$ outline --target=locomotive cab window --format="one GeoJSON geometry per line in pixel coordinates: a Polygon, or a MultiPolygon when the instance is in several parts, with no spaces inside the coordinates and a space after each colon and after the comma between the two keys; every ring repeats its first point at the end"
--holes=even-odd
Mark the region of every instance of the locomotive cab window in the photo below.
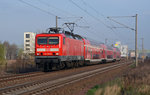
{"type": "Polygon", "coordinates": [[[49,37],[48,42],[48,43],[52,45],[54,44],[56,44],[54,45],[59,44],[59,38],[57,37],[49,37]]]}
{"type": "Polygon", "coordinates": [[[42,44],[47,44],[47,37],[38,37],[37,42],[39,45],[42,44]]]}

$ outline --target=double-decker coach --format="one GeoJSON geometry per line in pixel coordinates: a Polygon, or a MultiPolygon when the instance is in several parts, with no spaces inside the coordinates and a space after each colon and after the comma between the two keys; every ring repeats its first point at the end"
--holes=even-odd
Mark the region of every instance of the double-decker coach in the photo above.
{"type": "Polygon", "coordinates": [[[103,44],[104,43],[97,43],[96,41],[92,41],[87,39],[86,38],[68,31],[62,31],[62,33],[60,33],[58,29],[54,28],[50,28],[50,29],[49,33],[47,33],[37,34],[35,40],[35,60],[37,67],[42,69],[45,71],[51,70],[54,69],[61,69],[65,67],[69,68],[74,67],[82,66],[88,64],[93,64],[103,62],[112,62],[118,60],[120,60],[120,51],[116,48],[111,47],[103,44]]]}

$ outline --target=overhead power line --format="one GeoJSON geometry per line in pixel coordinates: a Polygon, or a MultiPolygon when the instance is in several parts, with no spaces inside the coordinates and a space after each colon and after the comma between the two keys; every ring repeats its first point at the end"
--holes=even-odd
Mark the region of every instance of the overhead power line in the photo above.
{"type": "Polygon", "coordinates": [[[107,25],[101,20],[90,13],[83,8],[81,7],[72,0],[69,0],[70,2],[83,11],[90,16],[95,19],[95,20],[100,22],[108,28],[112,28],[111,27],[107,25]]]}
{"type": "Polygon", "coordinates": [[[56,15],[50,12],[36,6],[22,0],[19,0],[20,2],[32,7],[41,11],[47,14],[54,16],[56,16],[56,15]]]}
{"type": "Polygon", "coordinates": [[[135,31],[135,62],[137,67],[138,65],[138,50],[137,43],[138,45],[137,37],[138,39],[137,32],[137,22],[138,24],[137,19],[137,15],[138,17],[137,13],[135,16],[123,16],[124,19],[124,17],[128,17],[132,18],[130,17],[135,18],[135,29],[126,25],[119,22],[111,18],[121,18],[121,16],[113,17],[106,17],[109,19],[122,26],[128,29],[135,31]]]}
{"type": "Polygon", "coordinates": [[[66,13],[71,15],[74,16],[75,16],[75,15],[67,11],[66,11],[54,6],[54,5],[48,3],[43,1],[44,0],[36,0],[39,2],[47,6],[48,7],[49,7],[59,10],[61,13],[66,14],[66,13]]]}
{"type": "MultiPolygon", "coordinates": [[[[101,15],[104,19],[106,22],[108,20],[107,17],[98,11],[93,7],[89,4],[83,0],[81,0],[81,1],[94,11],[99,15],[101,15]]],[[[115,26],[110,23],[111,28],[110,29],[115,35],[116,36],[119,38],[121,38],[117,35],[119,34],[115,34],[117,33],[113,30],[114,27],[115,26]]]]}
{"type": "Polygon", "coordinates": [[[109,18],[129,18],[134,17],[136,16],[109,16],[109,18]]]}
{"type": "Polygon", "coordinates": [[[106,18],[103,14],[99,12],[93,7],[89,4],[83,0],[81,0],[81,1],[94,11],[98,14],[99,14],[103,17],[106,18]]]}
{"type": "MultiPolygon", "coordinates": [[[[89,29],[91,28],[91,30],[86,29],[88,28],[85,28],[87,32],[88,31],[90,33],[95,35],[95,37],[100,38],[102,38],[100,36],[105,37],[106,36],[103,32],[99,35],[99,32],[98,34],[94,31],[98,31],[89,24],[91,23],[88,23],[84,18],[82,19],[83,23],[84,23],[90,26],[90,28],[89,29]]],[[[85,31],[85,33],[86,33],[86,32],[85,31]]],[[[107,36],[108,36],[108,35],[107,34],[107,36]]]]}
{"type": "MultiPolygon", "coordinates": [[[[101,20],[97,17],[93,15],[80,6],[72,0],[69,0],[70,2],[74,4],[74,5],[80,9],[93,18],[97,21],[99,21],[101,23],[113,32],[115,35],[116,36],[119,38],[120,38],[120,35],[119,37],[117,33],[116,35],[116,33],[112,27],[114,26],[112,25],[110,26],[106,24],[101,20]]],[[[89,4],[87,3],[83,0],[82,1],[83,3],[87,5],[94,11],[98,14],[99,14],[106,20],[107,20],[107,16],[106,18],[103,14],[101,14],[94,8],[89,4]]]]}
{"type": "MultiPolygon", "coordinates": [[[[116,23],[124,27],[125,28],[131,29],[132,30],[136,30],[128,26],[117,21],[109,17],[106,17],[110,20],[111,20],[116,23]]],[[[131,16],[129,17],[133,17],[135,16],[131,16]]],[[[113,27],[116,28],[118,27],[113,27]]]]}

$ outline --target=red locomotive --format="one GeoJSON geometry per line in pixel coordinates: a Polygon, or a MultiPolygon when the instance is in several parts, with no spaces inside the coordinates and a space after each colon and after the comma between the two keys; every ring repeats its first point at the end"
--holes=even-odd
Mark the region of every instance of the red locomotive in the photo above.
{"type": "Polygon", "coordinates": [[[35,40],[35,61],[38,68],[42,68],[45,71],[54,69],[61,69],[67,67],[67,68],[74,67],[82,66],[88,64],[93,64],[103,62],[112,62],[118,60],[120,60],[120,53],[119,49],[105,45],[102,43],[97,43],[90,41],[85,38],[71,32],[65,31],[64,31],[61,33],[59,33],[59,30],[55,28],[51,28],[49,32],[50,33],[47,33],[37,34],[35,40]]]}

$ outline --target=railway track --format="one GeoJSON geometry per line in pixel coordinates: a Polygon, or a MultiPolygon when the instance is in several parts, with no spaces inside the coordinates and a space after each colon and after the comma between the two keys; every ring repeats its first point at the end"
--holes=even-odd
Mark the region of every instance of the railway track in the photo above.
{"type": "Polygon", "coordinates": [[[46,73],[38,71],[36,72],[34,72],[22,74],[17,74],[11,75],[0,77],[0,83],[7,82],[9,82],[22,79],[32,77],[43,75],[48,74],[50,73],[46,73]]]}
{"type": "Polygon", "coordinates": [[[50,78],[35,81],[33,82],[29,82],[21,84],[16,85],[3,88],[0,89],[0,94],[3,95],[41,95],[46,92],[63,86],[69,84],[85,79],[96,75],[99,74],[115,69],[127,64],[131,63],[133,62],[127,62],[129,63],[124,64],[126,63],[115,64],[114,66],[114,64],[110,66],[97,69],[86,72],[85,72],[78,74],[73,75],[60,78],[53,80],[48,79],[50,78]]]}
{"type": "MultiPolygon", "coordinates": [[[[51,78],[52,81],[52,79],[56,79],[58,78],[67,76],[79,73],[85,72],[89,70],[100,68],[112,65],[110,64],[102,64],[100,65],[96,65],[96,66],[94,65],[90,66],[86,66],[82,68],[66,69],[60,71],[48,72],[47,73],[41,72],[35,72],[23,74],[16,74],[15,76],[13,75],[10,76],[10,75],[6,77],[3,77],[3,80],[1,76],[0,88],[2,88],[15,85],[17,84],[26,83],[24,82],[29,82],[42,79],[47,78],[51,78]],[[38,74],[41,73],[43,74],[38,74]]],[[[118,64],[118,62],[117,62],[114,64],[118,64]]]]}
{"type": "Polygon", "coordinates": [[[37,76],[42,75],[45,73],[43,72],[32,72],[32,73],[18,74],[14,75],[10,76],[12,75],[8,76],[0,77],[0,83],[3,82],[13,81],[16,80],[25,78],[37,76]]]}

